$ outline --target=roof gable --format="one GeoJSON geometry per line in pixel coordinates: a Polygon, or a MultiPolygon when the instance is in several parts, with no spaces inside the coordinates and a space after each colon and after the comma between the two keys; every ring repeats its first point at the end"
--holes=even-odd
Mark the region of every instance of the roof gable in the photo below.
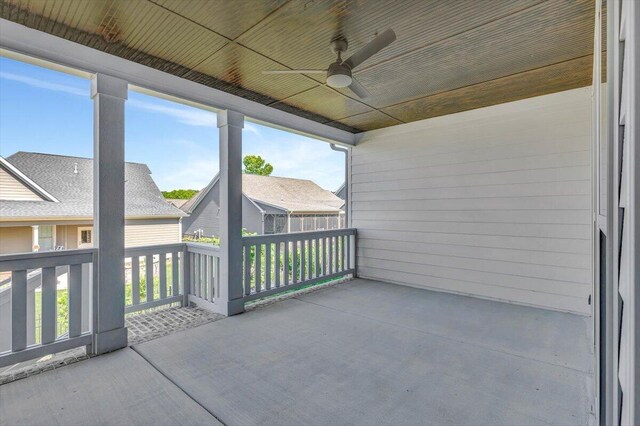
{"type": "MultiPolygon", "coordinates": [[[[249,199],[258,203],[270,206],[293,213],[313,212],[336,213],[340,211],[344,201],[331,192],[324,189],[311,180],[247,174],[243,174],[243,195],[249,199]]],[[[216,175],[208,185],[200,191],[181,207],[185,212],[192,213],[207,194],[219,182],[219,175],[216,175]]]]}
{"type": "MultiPolygon", "coordinates": [[[[7,162],[20,171],[32,181],[59,202],[53,203],[26,201],[6,201],[0,207],[0,218],[73,217],[93,217],[93,160],[88,158],[26,152],[18,152],[6,158],[7,162]]],[[[149,168],[144,164],[126,162],[125,167],[125,216],[129,218],[136,217],[181,217],[186,215],[181,210],[167,203],[152,178],[149,168]]]]}
{"type": "Polygon", "coordinates": [[[256,201],[284,209],[291,212],[339,212],[343,201],[333,193],[322,188],[311,180],[244,174],[243,179],[243,193],[249,198],[256,201]]]}
{"type": "Polygon", "coordinates": [[[180,207],[184,212],[191,214],[195,209],[206,196],[213,187],[218,183],[219,179],[219,174],[217,174],[206,186],[180,207]]]}
{"type": "Polygon", "coordinates": [[[30,179],[17,168],[5,159],[0,156],[0,200],[8,201],[13,200],[46,201],[57,202],[58,200],[30,179]]]}

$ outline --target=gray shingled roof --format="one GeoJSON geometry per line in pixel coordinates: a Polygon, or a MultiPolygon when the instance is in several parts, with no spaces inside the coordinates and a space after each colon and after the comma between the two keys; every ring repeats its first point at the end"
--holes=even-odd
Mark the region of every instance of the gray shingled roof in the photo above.
{"type": "MultiPolygon", "coordinates": [[[[25,152],[18,152],[5,159],[37,184],[56,198],[60,202],[42,201],[11,201],[3,200],[0,204],[0,217],[6,218],[37,217],[92,217],[93,187],[93,160],[87,158],[25,152]],[[73,172],[77,163],[77,173],[73,172]]],[[[126,162],[125,167],[125,217],[182,217],[186,215],[183,211],[167,203],[152,178],[149,168],[144,164],[126,162]]]]}
{"type": "MultiPolygon", "coordinates": [[[[243,194],[253,201],[276,207],[292,213],[340,213],[344,201],[331,192],[322,188],[314,182],[310,180],[280,177],[243,174],[243,194]]],[[[217,175],[207,186],[181,207],[185,212],[192,212],[206,194],[218,181],[217,175]]]]}
{"type": "Polygon", "coordinates": [[[180,208],[186,203],[190,200],[188,199],[166,199],[166,202],[178,208],[180,208]]]}
{"type": "Polygon", "coordinates": [[[248,174],[243,174],[243,193],[252,200],[282,208],[291,212],[339,212],[343,201],[333,193],[322,188],[314,182],[310,180],[248,174]]]}

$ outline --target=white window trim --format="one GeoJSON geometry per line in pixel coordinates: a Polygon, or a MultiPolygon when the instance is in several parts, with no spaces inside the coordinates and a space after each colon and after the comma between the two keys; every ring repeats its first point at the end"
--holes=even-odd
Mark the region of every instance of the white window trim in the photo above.
{"type": "Polygon", "coordinates": [[[85,226],[81,227],[77,227],[77,246],[79,249],[82,243],[83,245],[81,236],[82,232],[83,231],[90,231],[91,233],[91,243],[90,243],[93,247],[93,227],[91,226],[85,226]]]}

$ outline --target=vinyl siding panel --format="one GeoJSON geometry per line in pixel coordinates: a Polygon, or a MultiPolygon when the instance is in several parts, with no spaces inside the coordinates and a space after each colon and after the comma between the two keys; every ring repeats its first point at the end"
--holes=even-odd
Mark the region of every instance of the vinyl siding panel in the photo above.
{"type": "Polygon", "coordinates": [[[193,235],[199,230],[202,230],[204,236],[219,236],[219,206],[218,202],[219,198],[219,186],[217,182],[205,196],[188,217],[183,218],[183,233],[193,235]]]}
{"type": "MultiPolygon", "coordinates": [[[[212,186],[210,190],[188,217],[183,218],[183,233],[192,235],[201,229],[205,236],[220,236],[219,181],[212,186]]],[[[262,215],[260,210],[244,196],[242,197],[243,209],[243,227],[249,232],[262,234],[262,215]]]]}
{"type": "Polygon", "coordinates": [[[163,244],[177,243],[181,241],[180,229],[180,225],[177,219],[171,219],[169,220],[129,220],[125,226],[125,246],[130,247],[163,244]]]}
{"type": "Polygon", "coordinates": [[[246,231],[251,233],[262,234],[263,227],[262,224],[262,212],[257,208],[255,204],[250,201],[247,197],[243,195],[242,199],[243,217],[242,219],[243,227],[246,231]]]}
{"type": "Polygon", "coordinates": [[[37,201],[42,201],[43,199],[31,189],[13,176],[13,175],[6,171],[4,168],[0,167],[0,200],[14,200],[37,201]]]}
{"type": "Polygon", "coordinates": [[[0,254],[20,253],[32,251],[32,228],[29,226],[22,226],[20,227],[0,227],[0,254]]]}
{"type": "Polygon", "coordinates": [[[589,88],[569,91],[393,127],[365,133],[351,155],[351,195],[352,225],[358,229],[358,274],[362,277],[589,315],[588,299],[592,288],[591,156],[590,151],[591,109],[589,88]]]}
{"type": "Polygon", "coordinates": [[[57,234],[56,243],[57,245],[62,246],[66,249],[78,249],[78,228],[81,226],[88,226],[86,225],[60,225],[56,227],[57,234]]]}
{"type": "MultiPolygon", "coordinates": [[[[181,241],[180,230],[180,225],[177,219],[155,219],[153,220],[127,220],[125,227],[125,247],[177,243],[181,241]]],[[[20,226],[18,227],[0,227],[0,254],[27,252],[32,252],[32,226],[20,226]]],[[[56,246],[61,246],[69,250],[78,248],[78,228],[91,225],[85,224],[81,225],[56,225],[56,246]]]]}

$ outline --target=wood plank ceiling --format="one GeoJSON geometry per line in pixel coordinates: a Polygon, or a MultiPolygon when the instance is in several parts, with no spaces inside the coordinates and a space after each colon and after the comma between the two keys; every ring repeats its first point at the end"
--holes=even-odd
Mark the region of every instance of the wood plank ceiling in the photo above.
{"type": "Polygon", "coordinates": [[[352,132],[369,130],[584,86],[591,84],[595,0],[212,0],[0,0],[0,17],[43,31],[216,88],[352,132]],[[349,40],[348,56],[388,27],[397,33],[397,41],[361,65],[353,75],[373,94],[367,99],[359,99],[347,89],[333,89],[324,85],[324,75],[262,75],[264,69],[324,68],[336,58],[328,47],[332,38],[340,34],[349,40]]]}

